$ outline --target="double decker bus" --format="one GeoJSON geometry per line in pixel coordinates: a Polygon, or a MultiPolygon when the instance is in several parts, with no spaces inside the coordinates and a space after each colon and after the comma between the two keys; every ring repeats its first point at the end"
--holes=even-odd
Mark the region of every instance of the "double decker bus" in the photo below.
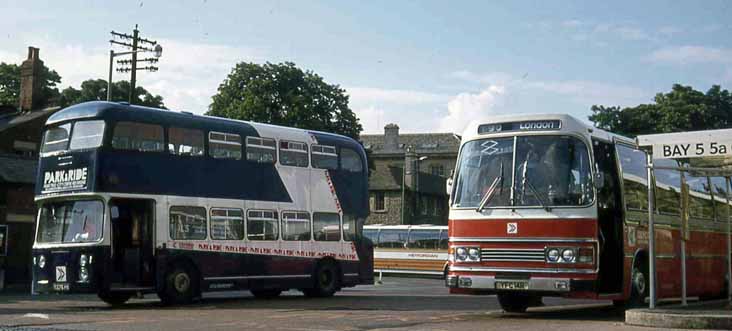
{"type": "Polygon", "coordinates": [[[648,204],[649,184],[655,198],[654,208],[657,282],[658,298],[677,298],[682,296],[681,269],[681,235],[687,235],[686,248],[687,292],[690,296],[709,297],[723,294],[726,288],[726,226],[729,215],[729,203],[726,197],[728,181],[723,177],[711,177],[688,170],[683,162],[655,159],[656,172],[650,184],[647,179],[647,155],[630,139],[595,128],[566,115],[516,115],[492,118],[469,125],[463,135],[455,174],[448,190],[451,195],[449,218],[449,259],[446,283],[452,293],[475,294],[496,294],[503,310],[521,313],[531,306],[540,304],[542,296],[612,300],[618,306],[641,306],[649,294],[648,237],[648,204]],[[688,228],[681,219],[688,211],[688,228]]]}
{"type": "Polygon", "coordinates": [[[369,240],[362,237],[362,226],[368,214],[367,171],[365,152],[359,143],[350,138],[334,134],[204,116],[109,102],[89,102],[66,108],[54,114],[47,120],[41,152],[35,199],[39,207],[36,238],[33,247],[33,290],[37,293],[95,293],[108,304],[122,304],[135,294],[156,293],[164,303],[186,303],[198,298],[206,291],[249,289],[256,297],[273,297],[288,289],[300,289],[306,296],[328,297],[344,287],[373,283],[373,249],[369,240]]]}

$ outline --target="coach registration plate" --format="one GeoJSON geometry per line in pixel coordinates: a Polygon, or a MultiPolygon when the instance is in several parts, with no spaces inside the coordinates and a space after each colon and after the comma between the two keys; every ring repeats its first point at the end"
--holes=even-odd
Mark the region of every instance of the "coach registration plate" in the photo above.
{"type": "Polygon", "coordinates": [[[505,290],[528,290],[529,286],[527,285],[529,285],[527,281],[496,281],[495,283],[495,287],[496,289],[505,290]]]}

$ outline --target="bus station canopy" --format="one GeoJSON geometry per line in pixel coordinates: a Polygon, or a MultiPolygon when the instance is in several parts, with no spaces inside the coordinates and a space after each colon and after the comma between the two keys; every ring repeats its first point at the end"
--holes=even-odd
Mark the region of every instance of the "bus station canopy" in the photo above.
{"type": "Polygon", "coordinates": [[[652,149],[653,159],[672,159],[683,160],[689,166],[688,170],[719,176],[732,176],[732,129],[722,129],[718,130],[692,131],[686,132],[640,135],[636,139],[638,146],[645,149],[652,149]]]}

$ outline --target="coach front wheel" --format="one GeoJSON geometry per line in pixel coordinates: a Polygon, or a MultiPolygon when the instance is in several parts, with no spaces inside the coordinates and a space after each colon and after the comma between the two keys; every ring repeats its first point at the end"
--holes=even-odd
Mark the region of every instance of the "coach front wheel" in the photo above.
{"type": "Polygon", "coordinates": [[[631,308],[645,306],[645,298],[649,295],[648,274],[647,268],[644,266],[634,266],[631,277],[631,290],[630,297],[626,303],[627,308],[631,308]]]}
{"type": "Polygon", "coordinates": [[[498,300],[500,305],[503,310],[510,313],[522,313],[526,311],[528,307],[537,306],[542,306],[542,300],[540,296],[527,295],[523,294],[498,294],[498,300]]]}

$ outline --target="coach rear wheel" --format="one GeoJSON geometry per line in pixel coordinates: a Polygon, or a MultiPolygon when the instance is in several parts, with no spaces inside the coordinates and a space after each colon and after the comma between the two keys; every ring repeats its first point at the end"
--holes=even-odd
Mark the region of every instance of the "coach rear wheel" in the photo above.
{"type": "Polygon", "coordinates": [[[250,290],[250,291],[256,298],[267,299],[278,297],[282,292],[282,290],[276,289],[260,289],[258,290],[250,290]]]}
{"type": "Polygon", "coordinates": [[[313,281],[314,285],[314,288],[303,289],[304,294],[309,297],[332,297],[339,287],[339,275],[337,266],[332,261],[323,261],[317,266],[313,275],[314,277],[313,281]]]}
{"type": "Polygon", "coordinates": [[[167,274],[165,278],[165,286],[163,290],[159,295],[164,304],[186,304],[192,302],[195,296],[198,292],[198,283],[195,272],[188,267],[181,265],[177,265],[169,272],[167,274]]]}
{"type": "Polygon", "coordinates": [[[130,299],[132,295],[128,293],[119,292],[102,291],[98,293],[98,297],[103,301],[108,304],[112,306],[117,306],[122,305],[130,299]]]}

